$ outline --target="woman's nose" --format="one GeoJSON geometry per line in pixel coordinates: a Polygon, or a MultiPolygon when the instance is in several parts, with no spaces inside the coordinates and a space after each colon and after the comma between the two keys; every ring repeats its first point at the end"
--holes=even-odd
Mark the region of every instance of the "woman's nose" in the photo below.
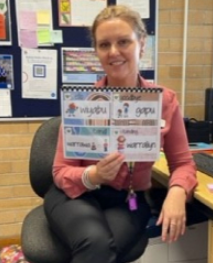
{"type": "Polygon", "coordinates": [[[110,50],[110,55],[117,55],[119,52],[118,47],[115,45],[111,45],[110,50]]]}

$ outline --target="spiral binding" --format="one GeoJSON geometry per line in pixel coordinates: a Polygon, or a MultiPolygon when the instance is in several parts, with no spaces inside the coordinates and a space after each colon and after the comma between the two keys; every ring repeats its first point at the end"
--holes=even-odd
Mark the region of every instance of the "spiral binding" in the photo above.
{"type": "Polygon", "coordinates": [[[153,88],[147,87],[112,87],[106,86],[102,87],[90,86],[67,86],[65,85],[61,87],[62,92],[63,91],[67,91],[78,92],[78,91],[85,92],[134,92],[138,93],[137,92],[156,93],[160,93],[164,90],[162,88],[158,87],[151,87],[153,88]]]}

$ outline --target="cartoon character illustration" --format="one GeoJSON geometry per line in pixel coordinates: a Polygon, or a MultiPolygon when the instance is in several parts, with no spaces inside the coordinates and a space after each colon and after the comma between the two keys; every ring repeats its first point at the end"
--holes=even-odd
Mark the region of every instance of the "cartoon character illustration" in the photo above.
{"type": "Polygon", "coordinates": [[[128,117],[129,105],[127,102],[123,104],[124,113],[124,117],[128,117]]]}
{"type": "Polygon", "coordinates": [[[122,117],[122,111],[123,110],[119,109],[117,111],[117,117],[120,118],[122,117]]]}
{"type": "Polygon", "coordinates": [[[93,142],[92,141],[91,150],[96,150],[97,149],[95,143],[93,142]]]}
{"type": "Polygon", "coordinates": [[[74,102],[73,102],[71,103],[70,103],[68,107],[70,107],[66,110],[66,114],[67,112],[69,117],[72,116],[74,117],[75,115],[75,113],[78,108],[74,102]]]}
{"type": "Polygon", "coordinates": [[[122,153],[123,152],[124,152],[125,145],[124,145],[126,140],[125,136],[121,135],[120,134],[117,138],[117,150],[122,153]]]}
{"type": "Polygon", "coordinates": [[[103,148],[104,146],[104,152],[107,152],[108,150],[108,143],[106,138],[104,141],[103,148]]]}

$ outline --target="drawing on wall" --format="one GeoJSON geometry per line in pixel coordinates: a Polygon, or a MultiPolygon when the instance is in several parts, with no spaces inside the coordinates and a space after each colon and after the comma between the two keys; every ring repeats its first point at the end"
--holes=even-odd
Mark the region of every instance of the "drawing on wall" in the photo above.
{"type": "Polygon", "coordinates": [[[0,54],[0,88],[7,89],[14,89],[14,82],[13,65],[13,56],[11,55],[4,54],[0,54]]]}
{"type": "Polygon", "coordinates": [[[100,79],[104,76],[104,72],[102,67],[97,56],[96,56],[95,52],[93,48],[62,48],[61,52],[62,62],[62,82],[65,83],[78,83],[82,84],[83,83],[92,84],[100,79]]]}
{"type": "Polygon", "coordinates": [[[10,0],[1,0],[0,3],[0,45],[12,45],[11,32],[11,23],[10,6],[10,0]]]}

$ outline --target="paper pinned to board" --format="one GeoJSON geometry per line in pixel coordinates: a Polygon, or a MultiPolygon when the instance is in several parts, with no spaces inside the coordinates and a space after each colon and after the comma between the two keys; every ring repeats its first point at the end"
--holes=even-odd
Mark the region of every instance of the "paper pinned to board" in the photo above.
{"type": "Polygon", "coordinates": [[[0,117],[11,117],[12,115],[11,98],[11,91],[7,89],[0,89],[0,117]]]}

